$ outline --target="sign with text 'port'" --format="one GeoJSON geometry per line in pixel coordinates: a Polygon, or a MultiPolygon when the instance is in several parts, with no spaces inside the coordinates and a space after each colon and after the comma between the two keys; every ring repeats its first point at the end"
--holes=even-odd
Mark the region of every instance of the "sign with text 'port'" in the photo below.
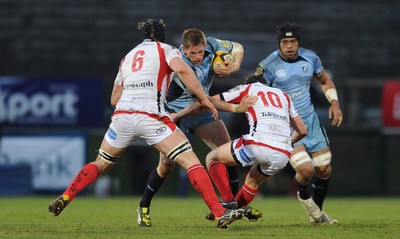
{"type": "Polygon", "coordinates": [[[2,76],[0,79],[0,124],[4,125],[17,126],[87,126],[94,127],[102,125],[104,106],[104,93],[103,80],[96,78],[74,78],[52,77],[36,77],[2,76]]]}

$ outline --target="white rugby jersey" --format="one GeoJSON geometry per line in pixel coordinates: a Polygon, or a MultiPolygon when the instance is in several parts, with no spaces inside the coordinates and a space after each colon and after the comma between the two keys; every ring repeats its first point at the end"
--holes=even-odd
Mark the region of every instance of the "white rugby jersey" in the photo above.
{"type": "Polygon", "coordinates": [[[258,82],[246,85],[240,85],[228,91],[221,94],[221,99],[227,102],[232,103],[239,104],[242,98],[247,95],[258,96],[258,99],[254,105],[247,110],[246,114],[250,128],[249,133],[255,140],[261,142],[286,150],[291,151],[291,142],[290,138],[291,134],[290,119],[298,115],[289,96],[284,93],[279,89],[270,87],[264,84],[258,82]]]}
{"type": "Polygon", "coordinates": [[[129,111],[143,111],[155,113],[165,113],[164,105],[165,101],[165,97],[171,80],[174,73],[169,66],[171,60],[176,57],[182,57],[180,51],[168,44],[145,40],[129,52],[121,62],[117,76],[114,83],[123,87],[123,92],[116,106],[116,110],[129,111]]]}

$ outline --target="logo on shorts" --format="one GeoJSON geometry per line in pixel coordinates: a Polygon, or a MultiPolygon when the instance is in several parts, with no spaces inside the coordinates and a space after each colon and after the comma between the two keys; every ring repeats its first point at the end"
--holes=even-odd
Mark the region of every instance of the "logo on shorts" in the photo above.
{"type": "Polygon", "coordinates": [[[117,136],[116,132],[114,131],[110,128],[109,128],[107,132],[107,135],[111,138],[109,139],[116,140],[117,136]]]}
{"type": "Polygon", "coordinates": [[[159,134],[163,134],[166,130],[167,129],[166,126],[164,126],[160,127],[159,129],[157,129],[156,133],[159,134]]]}

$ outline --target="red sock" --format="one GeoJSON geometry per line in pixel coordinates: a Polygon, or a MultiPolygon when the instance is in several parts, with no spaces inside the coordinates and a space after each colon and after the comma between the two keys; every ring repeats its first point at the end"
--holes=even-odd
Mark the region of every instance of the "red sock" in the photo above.
{"type": "Polygon", "coordinates": [[[222,201],[225,202],[231,201],[234,199],[231,188],[229,182],[229,177],[228,172],[225,165],[218,161],[212,161],[208,166],[209,175],[217,188],[221,196],[222,201]]]}
{"type": "Polygon", "coordinates": [[[246,206],[252,201],[255,196],[257,192],[257,190],[252,189],[248,187],[245,183],[243,186],[237,194],[235,198],[236,202],[237,200],[238,206],[239,208],[245,206],[246,206]]]}
{"type": "Polygon", "coordinates": [[[214,216],[219,217],[224,214],[226,210],[222,207],[214,190],[213,186],[209,177],[204,167],[200,164],[194,164],[187,169],[188,176],[191,183],[193,187],[202,197],[204,201],[212,212],[214,216]]]}
{"type": "Polygon", "coordinates": [[[97,166],[97,165],[90,163],[84,166],[79,172],[62,195],[68,195],[69,197],[69,202],[71,202],[76,195],[86,187],[92,183],[96,180],[99,174],[99,170],[97,166]]]}

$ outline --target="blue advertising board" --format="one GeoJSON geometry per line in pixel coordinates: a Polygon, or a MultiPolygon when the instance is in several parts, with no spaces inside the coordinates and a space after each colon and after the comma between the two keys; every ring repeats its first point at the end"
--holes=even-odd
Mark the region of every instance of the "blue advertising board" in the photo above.
{"type": "Polygon", "coordinates": [[[62,78],[52,77],[46,78],[13,76],[7,77],[4,76],[0,78],[0,124],[4,125],[19,126],[88,126],[92,127],[101,126],[103,120],[104,102],[104,84],[102,80],[98,78],[62,78]]]}
{"type": "Polygon", "coordinates": [[[87,156],[87,139],[85,135],[81,134],[65,134],[61,135],[39,134],[41,135],[33,134],[29,135],[6,135],[2,136],[2,141],[0,145],[0,195],[15,194],[22,194],[30,190],[37,191],[62,190],[66,188],[76,174],[83,166],[86,162],[87,156]]]}

